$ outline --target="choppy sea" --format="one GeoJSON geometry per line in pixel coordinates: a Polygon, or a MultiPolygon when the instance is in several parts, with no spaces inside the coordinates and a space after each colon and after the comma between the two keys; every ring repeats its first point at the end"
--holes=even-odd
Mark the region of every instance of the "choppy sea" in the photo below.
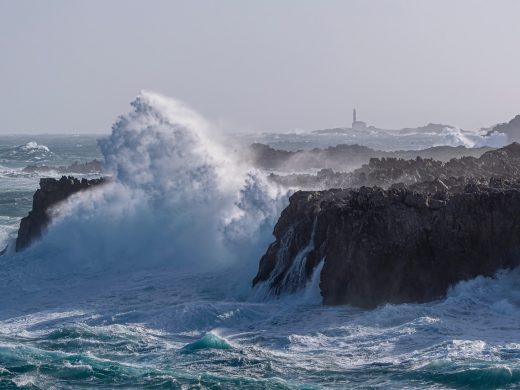
{"type": "MultiPolygon", "coordinates": [[[[347,306],[329,307],[321,306],[317,278],[313,277],[302,292],[275,298],[250,287],[260,258],[272,238],[271,232],[279,212],[287,202],[285,195],[264,181],[261,172],[251,171],[225,153],[225,145],[215,145],[209,125],[197,114],[188,112],[175,101],[155,95],[142,95],[134,101],[132,111],[118,120],[104,142],[98,145],[99,136],[0,136],[0,242],[11,247],[20,218],[30,210],[33,195],[41,175],[22,173],[22,167],[33,164],[62,165],[104,158],[115,182],[90,194],[79,194],[57,210],[58,216],[46,235],[29,249],[18,254],[9,249],[0,259],[0,388],[46,389],[129,388],[229,389],[428,388],[507,389],[520,388],[520,276],[518,271],[501,272],[494,278],[478,278],[455,285],[445,299],[427,304],[386,305],[370,311],[347,306]]],[[[256,138],[274,144],[305,141],[305,135],[263,135],[256,138]]],[[[308,146],[338,143],[333,136],[313,142],[317,135],[308,135],[308,146]]],[[[371,135],[356,141],[369,146],[376,142],[371,135]]],[[[433,143],[417,134],[414,142],[433,143]]],[[[405,141],[398,139],[396,150],[405,141]]]]}

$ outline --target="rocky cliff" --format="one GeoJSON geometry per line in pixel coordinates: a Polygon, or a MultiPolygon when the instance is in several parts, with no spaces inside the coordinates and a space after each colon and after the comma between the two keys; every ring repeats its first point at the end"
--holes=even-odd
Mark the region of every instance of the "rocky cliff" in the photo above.
{"type": "Polygon", "coordinates": [[[372,307],[386,303],[424,302],[443,297],[452,284],[481,275],[492,276],[500,269],[520,265],[520,183],[499,179],[491,179],[487,184],[469,183],[460,192],[451,192],[440,186],[435,193],[418,192],[405,188],[362,188],[355,190],[331,190],[312,192],[297,191],[290,199],[290,204],[283,212],[274,230],[275,240],[261,259],[258,273],[253,281],[253,285],[264,283],[273,294],[295,291],[304,287],[321,262],[320,287],[323,303],[328,305],[347,304],[363,307],[372,307]]]}
{"type": "Polygon", "coordinates": [[[86,190],[106,182],[105,178],[87,180],[86,178],[81,180],[71,177],[62,176],[59,180],[52,178],[44,178],[40,179],[40,187],[33,196],[33,204],[32,209],[26,217],[22,218],[16,242],[16,251],[22,250],[31,244],[35,239],[39,238],[50,221],[49,209],[70,196],[75,193],[86,190]]]}
{"type": "Polygon", "coordinates": [[[473,148],[444,146],[438,146],[421,150],[395,151],[391,152],[376,150],[360,145],[350,145],[342,144],[325,148],[317,148],[306,150],[290,151],[275,149],[268,145],[256,143],[249,147],[251,163],[255,166],[266,170],[287,171],[301,171],[317,169],[332,169],[340,171],[346,171],[358,168],[367,163],[372,158],[414,159],[418,157],[425,159],[431,158],[441,161],[448,161],[453,158],[468,157],[473,157],[477,158],[487,151],[493,150],[488,147],[473,148]]]}
{"type": "Polygon", "coordinates": [[[402,183],[406,185],[428,181],[438,178],[446,181],[452,178],[471,178],[488,180],[493,177],[501,177],[511,179],[520,179],[520,144],[514,143],[502,148],[485,152],[478,158],[469,156],[452,159],[446,162],[418,157],[414,159],[386,158],[371,158],[368,163],[352,172],[336,172],[331,169],[320,170],[316,175],[305,174],[277,175],[271,174],[270,179],[282,185],[302,189],[315,189],[342,188],[366,186],[380,186],[386,188],[396,183],[402,183]]]}

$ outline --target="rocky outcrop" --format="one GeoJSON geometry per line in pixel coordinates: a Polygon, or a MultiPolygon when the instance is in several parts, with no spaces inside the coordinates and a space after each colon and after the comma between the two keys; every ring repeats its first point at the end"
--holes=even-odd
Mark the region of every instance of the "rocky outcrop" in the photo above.
{"type": "Polygon", "coordinates": [[[102,172],[102,165],[101,161],[95,159],[91,161],[84,163],[75,162],[70,165],[66,166],[58,166],[36,165],[29,165],[21,170],[26,173],[41,173],[56,172],[60,174],[98,174],[102,172]]]}
{"type": "Polygon", "coordinates": [[[328,305],[347,304],[363,307],[374,307],[384,303],[427,302],[444,296],[449,288],[457,282],[481,275],[492,276],[500,269],[514,267],[520,264],[520,182],[513,182],[503,179],[492,179],[487,184],[469,183],[459,192],[449,192],[443,182],[430,183],[435,192],[417,192],[407,188],[392,188],[387,190],[365,187],[355,190],[331,190],[312,192],[299,191],[291,197],[289,206],[284,210],[274,230],[275,240],[261,259],[258,273],[253,281],[253,285],[262,284],[275,295],[303,288],[321,263],[320,286],[323,303],[328,305]]]}
{"type": "Polygon", "coordinates": [[[50,208],[63,201],[73,194],[105,183],[108,179],[102,178],[89,180],[85,179],[80,180],[73,177],[62,176],[59,180],[52,178],[44,178],[40,179],[40,187],[33,196],[33,204],[32,209],[26,217],[22,218],[20,225],[16,242],[16,251],[22,250],[29,246],[34,240],[40,237],[44,230],[50,222],[51,218],[48,212],[50,208]]]}
{"type": "Polygon", "coordinates": [[[350,171],[368,163],[371,158],[414,159],[418,157],[425,159],[431,158],[441,161],[447,161],[454,158],[467,157],[479,157],[484,153],[493,149],[488,147],[474,148],[443,146],[432,147],[422,150],[400,151],[386,152],[359,145],[348,145],[342,144],[322,149],[318,148],[307,150],[290,151],[275,149],[268,145],[256,143],[250,146],[250,156],[252,164],[262,169],[282,171],[303,171],[317,169],[332,169],[342,171],[350,171]]]}
{"type": "Polygon", "coordinates": [[[369,163],[351,172],[336,172],[330,169],[322,170],[315,175],[305,174],[277,175],[273,174],[269,176],[271,180],[284,186],[302,189],[313,189],[342,188],[366,186],[380,186],[386,188],[396,183],[402,183],[406,185],[428,181],[438,178],[444,181],[448,181],[454,178],[472,178],[478,180],[488,180],[493,177],[501,177],[515,180],[520,178],[520,144],[513,143],[505,147],[483,153],[479,158],[471,157],[462,157],[445,162],[437,160],[418,157],[414,159],[407,160],[398,158],[371,158],[369,163]]]}

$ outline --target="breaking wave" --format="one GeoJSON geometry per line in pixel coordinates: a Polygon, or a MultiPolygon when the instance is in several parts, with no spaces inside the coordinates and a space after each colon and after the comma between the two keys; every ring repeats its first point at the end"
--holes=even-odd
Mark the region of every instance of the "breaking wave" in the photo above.
{"type": "Polygon", "coordinates": [[[47,146],[39,144],[38,143],[34,141],[31,141],[20,147],[22,150],[31,151],[42,151],[49,152],[50,150],[47,146]]]}
{"type": "Polygon", "coordinates": [[[489,135],[480,135],[480,134],[462,131],[460,128],[446,126],[438,135],[438,139],[433,146],[462,146],[470,148],[487,146],[490,147],[494,147],[498,148],[507,145],[509,142],[507,135],[502,133],[495,132],[489,135]]]}
{"type": "MultiPolygon", "coordinates": [[[[0,278],[0,387],[63,388],[97,387],[146,388],[283,388],[436,388],[453,387],[476,388],[517,388],[520,384],[520,345],[518,341],[518,324],[520,320],[520,270],[499,273],[494,279],[481,277],[457,284],[445,299],[425,304],[385,305],[369,311],[346,306],[324,307],[319,304],[320,263],[300,297],[288,294],[274,300],[240,299],[240,288],[230,289],[235,280],[243,280],[251,294],[250,281],[271,236],[273,224],[286,202],[286,195],[267,183],[261,172],[251,171],[217,139],[212,125],[179,102],[145,91],[132,102],[133,110],[114,124],[112,134],[101,143],[104,159],[114,178],[109,184],[72,197],[55,211],[56,217],[45,236],[24,252],[3,256],[0,278]]],[[[262,294],[260,285],[253,294],[262,294]]]]}
{"type": "Polygon", "coordinates": [[[459,128],[451,127],[446,127],[438,134],[441,140],[433,146],[440,146],[444,145],[453,146],[458,146],[473,147],[475,143],[465,134],[459,128]]]}
{"type": "Polygon", "coordinates": [[[476,141],[474,147],[479,147],[486,146],[498,148],[503,147],[510,143],[510,141],[507,134],[495,131],[488,135],[481,136],[481,138],[476,141]]]}
{"type": "Polygon", "coordinates": [[[133,111],[120,117],[113,126],[111,136],[99,142],[108,169],[114,180],[103,187],[74,196],[54,210],[55,218],[44,237],[23,253],[13,256],[33,259],[25,271],[40,278],[79,275],[83,278],[89,274],[112,274],[156,267],[179,270],[206,271],[232,265],[251,275],[258,259],[270,240],[273,226],[286,201],[284,193],[267,183],[262,173],[251,171],[223,145],[214,141],[219,136],[206,120],[180,102],[149,92],[143,92],[131,103],[133,111]]]}

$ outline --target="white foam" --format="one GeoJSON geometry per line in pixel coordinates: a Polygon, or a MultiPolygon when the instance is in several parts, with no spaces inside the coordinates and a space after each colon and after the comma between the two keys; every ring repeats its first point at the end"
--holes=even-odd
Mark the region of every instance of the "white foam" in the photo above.
{"type": "Polygon", "coordinates": [[[46,146],[41,144],[39,144],[35,141],[31,141],[22,146],[23,151],[24,150],[30,151],[35,150],[43,151],[48,152],[51,150],[46,146]]]}
{"type": "Polygon", "coordinates": [[[440,140],[436,142],[433,146],[445,146],[443,145],[452,146],[458,146],[473,147],[475,143],[465,134],[463,133],[461,129],[454,127],[446,127],[439,133],[440,140]]]}
{"type": "MultiPolygon", "coordinates": [[[[70,277],[74,275],[78,284],[94,273],[101,278],[126,272],[133,273],[140,269],[155,268],[187,269],[197,272],[206,272],[217,267],[236,265],[234,276],[248,285],[258,259],[272,237],[272,229],[279,214],[287,201],[285,195],[268,183],[262,173],[250,171],[220,144],[214,128],[202,117],[179,102],[150,92],[142,92],[132,103],[133,111],[120,117],[113,127],[112,134],[100,144],[106,163],[115,181],[94,190],[77,194],[53,210],[55,217],[45,236],[19,256],[33,263],[24,270],[24,278],[50,279],[55,286],[57,278],[63,278],[63,284],[72,283],[70,277]],[[247,277],[241,277],[242,270],[247,270],[247,277]]],[[[31,284],[43,287],[45,282],[31,284]]]]}

